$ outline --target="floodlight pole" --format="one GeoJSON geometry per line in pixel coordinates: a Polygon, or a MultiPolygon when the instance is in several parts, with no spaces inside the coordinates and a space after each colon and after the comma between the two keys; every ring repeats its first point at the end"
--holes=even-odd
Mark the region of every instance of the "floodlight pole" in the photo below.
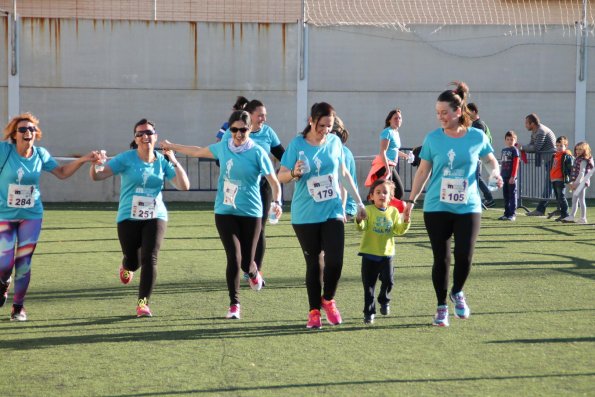
{"type": "Polygon", "coordinates": [[[10,41],[11,45],[10,51],[8,51],[8,62],[10,71],[8,74],[8,110],[7,108],[8,119],[19,114],[20,112],[20,87],[19,64],[19,42],[18,29],[20,24],[17,12],[17,0],[13,0],[13,7],[12,18],[8,17],[7,20],[11,37],[10,41]]]}
{"type": "Polygon", "coordinates": [[[582,17],[580,22],[576,22],[577,28],[577,66],[575,108],[575,142],[584,141],[586,137],[586,121],[587,99],[587,65],[588,61],[587,54],[587,38],[588,34],[587,27],[587,4],[588,0],[583,0],[582,17]]]}
{"type": "Polygon", "coordinates": [[[302,130],[308,118],[308,33],[308,25],[305,19],[305,0],[302,0],[301,18],[297,21],[298,33],[298,56],[297,79],[296,102],[297,109],[296,116],[296,132],[302,130]]]}

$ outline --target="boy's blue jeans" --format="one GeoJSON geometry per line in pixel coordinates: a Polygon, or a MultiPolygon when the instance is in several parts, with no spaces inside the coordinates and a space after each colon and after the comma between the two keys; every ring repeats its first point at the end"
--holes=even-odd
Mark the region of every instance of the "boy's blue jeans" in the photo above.
{"type": "Polygon", "coordinates": [[[568,215],[568,203],[565,196],[565,183],[562,181],[553,181],[552,183],[555,196],[562,218],[566,218],[568,215]]]}

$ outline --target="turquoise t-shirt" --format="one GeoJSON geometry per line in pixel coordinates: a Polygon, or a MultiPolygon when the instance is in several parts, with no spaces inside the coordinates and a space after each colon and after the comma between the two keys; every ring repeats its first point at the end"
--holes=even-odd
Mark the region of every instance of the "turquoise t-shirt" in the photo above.
{"type": "Polygon", "coordinates": [[[320,223],[332,219],[343,219],[343,211],[339,185],[339,177],[341,170],[341,166],[344,162],[343,146],[338,136],[327,134],[325,143],[319,146],[311,146],[301,134],[291,141],[281,160],[281,165],[289,169],[293,169],[298,159],[299,154],[302,150],[308,159],[311,170],[296,181],[291,206],[291,212],[292,224],[299,224],[320,223]]]}
{"type": "Polygon", "coordinates": [[[0,142],[0,168],[4,164],[0,176],[0,219],[5,220],[28,219],[41,219],[43,216],[43,208],[39,186],[39,182],[41,171],[51,172],[59,165],[44,147],[33,146],[33,152],[32,156],[28,158],[22,157],[16,152],[16,145],[9,142],[0,142]],[[19,198],[9,197],[9,191],[10,185],[18,192],[20,186],[29,191],[24,194],[30,199],[23,199],[27,202],[26,206],[33,205],[29,209],[21,206],[24,195],[19,198]],[[11,207],[15,205],[18,207],[11,207]]]}
{"type": "Polygon", "coordinates": [[[121,187],[118,212],[117,217],[117,223],[127,220],[143,220],[134,218],[132,214],[134,196],[146,198],[147,202],[138,198],[136,199],[144,203],[153,201],[155,205],[155,218],[167,221],[168,217],[167,211],[161,194],[165,179],[170,180],[174,178],[176,174],[174,166],[160,153],[155,152],[156,159],[151,163],[144,162],[138,155],[137,150],[133,149],[117,155],[106,163],[112,169],[113,175],[121,175],[121,187]]]}
{"type": "MultiPolygon", "coordinates": [[[[279,146],[281,143],[277,135],[274,130],[267,125],[265,123],[259,131],[251,132],[250,137],[256,144],[264,149],[266,153],[270,153],[271,148],[274,147],[279,146]]],[[[230,138],[232,138],[231,132],[228,128],[220,141],[226,141],[230,138]]]]}
{"type": "MultiPolygon", "coordinates": [[[[357,181],[356,165],[355,162],[354,157],[350,149],[343,145],[343,150],[345,165],[349,172],[354,182],[356,189],[358,188],[357,181]]],[[[357,212],[357,205],[355,201],[352,196],[348,193],[345,209],[346,214],[354,216],[357,212]]]]}
{"type": "Polygon", "coordinates": [[[233,153],[228,146],[230,138],[224,139],[220,142],[208,146],[209,150],[220,163],[220,173],[214,210],[215,214],[254,217],[262,218],[263,212],[259,185],[262,175],[271,175],[274,171],[272,162],[263,148],[255,144],[252,148],[240,153],[233,153]]]}
{"type": "Polygon", "coordinates": [[[420,158],[432,163],[432,171],[424,198],[424,212],[449,212],[459,214],[481,212],[481,201],[477,184],[476,170],[479,159],[494,151],[486,135],[481,130],[471,127],[462,138],[453,138],[446,135],[441,128],[434,130],[427,135],[423,143],[420,158]]]}
{"type": "Polygon", "coordinates": [[[381,132],[380,137],[380,141],[385,140],[389,140],[389,145],[386,152],[387,158],[392,161],[397,161],[398,150],[399,150],[401,146],[401,142],[399,132],[391,127],[387,127],[381,132]]]}

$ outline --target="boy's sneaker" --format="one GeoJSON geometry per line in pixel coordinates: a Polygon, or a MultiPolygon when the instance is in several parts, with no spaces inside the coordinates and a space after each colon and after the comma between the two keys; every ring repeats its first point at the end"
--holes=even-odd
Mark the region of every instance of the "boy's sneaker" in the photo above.
{"type": "Polygon", "coordinates": [[[27,320],[27,317],[25,309],[23,305],[19,305],[13,304],[11,312],[10,319],[12,321],[18,321],[23,322],[27,320]]]}
{"type": "Polygon", "coordinates": [[[321,315],[320,310],[316,309],[312,309],[309,313],[308,317],[308,321],[306,327],[310,329],[314,328],[318,329],[322,328],[321,315]]]}
{"type": "Polygon", "coordinates": [[[374,318],[375,318],[374,314],[367,314],[369,315],[364,315],[364,321],[363,319],[364,324],[373,324],[374,322],[374,318]]]}
{"type": "Polygon", "coordinates": [[[225,318],[228,319],[240,319],[240,304],[235,304],[230,306],[227,314],[225,318]]]}
{"type": "Polygon", "coordinates": [[[261,275],[260,272],[257,272],[254,278],[249,278],[249,284],[252,290],[256,291],[260,291],[262,289],[263,285],[263,280],[261,275]]]}
{"type": "Polygon", "coordinates": [[[11,284],[11,277],[9,277],[9,278],[5,283],[0,280],[0,307],[2,307],[5,303],[7,299],[8,295],[8,291],[11,284]]]}
{"type": "Polygon", "coordinates": [[[446,305],[442,305],[437,307],[437,310],[435,315],[433,321],[432,325],[437,326],[443,327],[447,327],[449,326],[448,315],[448,306],[446,305]]]}
{"type": "Polygon", "coordinates": [[[487,208],[491,208],[495,206],[495,200],[491,199],[493,200],[485,200],[481,203],[487,208]]]}
{"type": "Polygon", "coordinates": [[[141,298],[143,299],[139,299],[138,304],[136,309],[137,315],[137,317],[152,317],[152,313],[148,305],[148,303],[147,298],[141,298]]]}
{"type": "Polygon", "coordinates": [[[381,314],[385,316],[389,315],[390,313],[390,304],[386,303],[387,304],[381,304],[380,311],[381,314]]]}
{"type": "Polygon", "coordinates": [[[339,310],[337,309],[335,300],[333,299],[329,301],[323,298],[321,298],[322,307],[325,312],[327,320],[331,325],[337,325],[342,323],[342,319],[339,310]]]}
{"type": "Polygon", "coordinates": [[[566,223],[574,223],[575,221],[574,217],[572,216],[567,216],[567,217],[561,220],[561,222],[566,223]]]}
{"type": "MultiPolygon", "coordinates": [[[[526,212],[526,216],[543,216],[545,215],[544,212],[539,211],[537,210],[533,210],[535,211],[531,211],[527,213],[526,212]]],[[[552,216],[554,216],[553,214],[552,216]]]]}
{"type": "Polygon", "coordinates": [[[508,220],[508,217],[505,215],[502,216],[497,219],[503,221],[508,220]]]}
{"type": "Polygon", "coordinates": [[[463,291],[461,291],[456,294],[450,294],[450,299],[455,305],[455,317],[461,319],[465,319],[469,318],[470,314],[470,310],[466,302],[465,297],[463,291]]]}
{"type": "Polygon", "coordinates": [[[556,210],[547,214],[547,219],[549,219],[555,216],[556,216],[556,217],[561,215],[560,210],[556,210]]]}
{"type": "Polygon", "coordinates": [[[133,278],[134,272],[127,270],[122,266],[124,265],[120,265],[119,272],[119,274],[120,280],[122,284],[129,284],[133,278]]]}
{"type": "Polygon", "coordinates": [[[508,221],[516,221],[516,216],[512,215],[514,216],[506,217],[505,220],[508,221]]]}

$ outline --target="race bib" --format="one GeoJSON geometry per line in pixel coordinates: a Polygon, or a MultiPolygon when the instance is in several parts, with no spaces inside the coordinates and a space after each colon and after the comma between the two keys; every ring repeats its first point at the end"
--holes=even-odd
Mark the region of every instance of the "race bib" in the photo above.
{"type": "Polygon", "coordinates": [[[307,184],[309,193],[313,199],[317,202],[321,202],[329,200],[335,198],[337,195],[333,183],[333,178],[331,174],[316,176],[308,179],[307,184]]]}
{"type": "Polygon", "coordinates": [[[449,178],[443,177],[442,179],[440,195],[440,201],[445,203],[454,204],[466,204],[468,199],[468,183],[467,179],[463,178],[449,178]]]}
{"type": "Polygon", "coordinates": [[[138,196],[134,195],[133,198],[132,203],[131,218],[141,220],[152,219],[156,218],[156,201],[153,197],[145,196],[138,196]]]}
{"type": "Polygon", "coordinates": [[[224,195],[223,204],[231,206],[236,209],[235,200],[236,196],[239,189],[238,185],[235,184],[226,179],[225,181],[224,179],[224,195]]]}
{"type": "Polygon", "coordinates": [[[35,204],[35,200],[33,196],[35,189],[35,185],[25,185],[9,184],[8,195],[7,203],[8,207],[19,208],[32,208],[35,204]]]}

